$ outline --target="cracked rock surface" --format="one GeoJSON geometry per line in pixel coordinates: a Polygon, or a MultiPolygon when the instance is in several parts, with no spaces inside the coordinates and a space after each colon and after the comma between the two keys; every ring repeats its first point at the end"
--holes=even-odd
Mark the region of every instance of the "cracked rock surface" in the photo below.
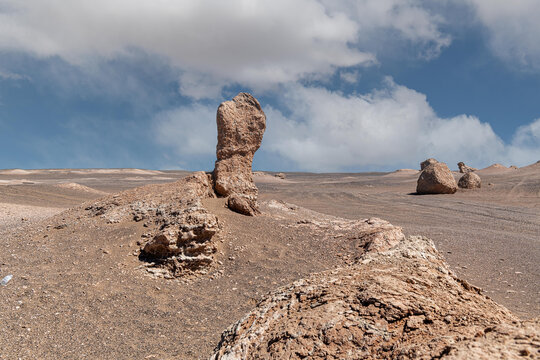
{"type": "Polygon", "coordinates": [[[510,358],[526,354],[538,355],[538,326],[521,337],[516,329],[522,329],[515,318],[508,310],[481,294],[480,290],[457,278],[451,271],[430,240],[420,237],[409,237],[394,247],[383,251],[368,251],[353,265],[315,274],[272,292],[242,319],[225,331],[212,359],[383,359],[429,359],[449,357],[459,358],[470,349],[483,349],[491,346],[491,353],[499,346],[507,350],[510,358]],[[518,324],[495,333],[489,334],[493,326],[499,324],[518,324]],[[506,348],[503,342],[508,338],[513,347],[506,348]]]}

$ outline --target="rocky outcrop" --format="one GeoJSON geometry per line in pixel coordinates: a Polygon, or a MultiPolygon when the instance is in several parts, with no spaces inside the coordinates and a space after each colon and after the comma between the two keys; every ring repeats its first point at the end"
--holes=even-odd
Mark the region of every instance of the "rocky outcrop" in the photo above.
{"type": "MultiPolygon", "coordinates": [[[[429,239],[418,237],[410,237],[392,248],[382,251],[368,251],[354,265],[311,275],[288,286],[280,288],[267,296],[245,317],[225,331],[212,359],[360,359],[429,359],[460,355],[463,350],[474,346],[480,348],[484,344],[474,345],[484,338],[489,342],[491,329],[497,324],[511,324],[518,320],[507,310],[481,294],[480,290],[455,276],[429,239]]],[[[537,351],[538,327],[523,338],[503,335],[515,345],[515,354],[537,351]]]]}
{"type": "Polygon", "coordinates": [[[254,204],[251,198],[241,195],[233,193],[227,199],[227,207],[232,210],[241,214],[251,216],[255,215],[259,213],[258,205],[254,207],[254,204]]]}
{"type": "Polygon", "coordinates": [[[451,172],[445,163],[435,163],[425,167],[419,177],[416,190],[418,194],[454,194],[457,190],[457,184],[451,172]]]}
{"type": "Polygon", "coordinates": [[[275,219],[285,220],[290,224],[286,226],[301,229],[302,233],[307,233],[321,241],[329,241],[337,237],[347,239],[350,245],[350,254],[345,255],[348,257],[356,257],[363,254],[367,251],[383,251],[391,248],[396,245],[405,238],[401,227],[395,226],[384,220],[377,218],[351,220],[320,213],[296,205],[274,200],[270,200],[262,203],[261,208],[264,214],[270,216],[275,219]]]}
{"type": "Polygon", "coordinates": [[[231,209],[251,216],[258,212],[257,199],[258,191],[253,181],[252,170],[252,163],[254,154],[261,144],[266,125],[266,117],[259,103],[252,95],[245,93],[240,93],[230,101],[223,102],[219,107],[217,113],[218,140],[216,152],[217,158],[213,175],[215,192],[221,196],[228,196],[235,195],[235,199],[228,202],[231,209]],[[250,210],[245,209],[246,203],[250,210]],[[243,197],[243,201],[238,200],[243,197]]]}
{"type": "Polygon", "coordinates": [[[462,162],[460,162],[456,165],[458,165],[460,173],[467,173],[477,171],[478,169],[470,167],[466,165],[462,162]]]}
{"type": "Polygon", "coordinates": [[[458,186],[461,188],[467,189],[471,189],[480,188],[481,186],[481,178],[476,173],[472,172],[467,172],[460,178],[458,182],[458,186]]]}
{"type": "Polygon", "coordinates": [[[101,216],[107,223],[136,222],[142,222],[147,229],[139,242],[141,246],[140,258],[151,273],[169,277],[175,277],[204,272],[212,264],[216,246],[214,237],[219,231],[219,225],[217,217],[204,208],[201,201],[206,198],[215,197],[210,176],[203,172],[197,172],[172,184],[149,185],[137,188],[107,197],[87,207],[90,216],[101,216]]]}
{"type": "Polygon", "coordinates": [[[432,164],[438,163],[439,162],[435,159],[433,158],[429,158],[424,161],[420,163],[421,170],[423,170],[428,166],[432,164]]]}

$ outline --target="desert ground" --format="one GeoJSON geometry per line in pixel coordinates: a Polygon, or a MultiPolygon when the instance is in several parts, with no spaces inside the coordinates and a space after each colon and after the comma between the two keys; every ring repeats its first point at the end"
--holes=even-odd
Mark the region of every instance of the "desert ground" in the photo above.
{"type": "MultiPolygon", "coordinates": [[[[12,273],[13,279],[0,290],[0,359],[110,358],[123,359],[179,359],[208,358],[219,341],[222,331],[246,314],[269,291],[314,272],[330,269],[347,264],[350,245],[344,238],[320,238],[301,228],[284,226],[281,220],[262,215],[249,217],[228,211],[222,198],[204,199],[204,206],[218,216],[223,227],[220,233],[217,263],[206,275],[183,279],[165,279],[142,269],[138,242],[145,231],[143,224],[105,223],[85,216],[85,208],[99,198],[143,185],[171,183],[185,176],[189,172],[128,169],[73,170],[0,170],[0,278],[12,273]]],[[[455,273],[524,319],[540,316],[540,163],[517,169],[494,166],[478,171],[483,184],[481,189],[461,190],[451,195],[414,195],[418,170],[404,170],[388,173],[340,173],[332,174],[286,173],[284,180],[269,172],[255,174],[261,203],[276,200],[297,205],[321,213],[351,219],[378,217],[402,227],[406,235],[422,235],[432,239],[455,273]]]]}

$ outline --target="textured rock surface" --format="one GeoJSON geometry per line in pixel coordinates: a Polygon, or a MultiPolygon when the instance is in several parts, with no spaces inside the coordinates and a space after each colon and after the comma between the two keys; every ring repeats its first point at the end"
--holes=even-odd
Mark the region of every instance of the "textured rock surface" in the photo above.
{"type": "Polygon", "coordinates": [[[460,360],[477,359],[481,360],[540,359],[540,317],[534,320],[518,322],[514,322],[509,324],[499,324],[486,328],[473,339],[458,342],[448,347],[444,359],[460,360]]]}
{"type": "Polygon", "coordinates": [[[457,184],[451,172],[445,163],[436,163],[427,166],[421,173],[417,182],[417,194],[454,194],[457,190],[457,184]]]}
{"type": "Polygon", "coordinates": [[[428,166],[432,164],[438,163],[439,162],[435,159],[433,158],[429,158],[424,161],[420,163],[421,170],[423,170],[428,166]]]}
{"type": "Polygon", "coordinates": [[[481,180],[480,176],[479,176],[473,172],[467,172],[460,178],[458,182],[458,186],[461,188],[469,189],[480,188],[481,186],[481,180]]]}
{"type": "Polygon", "coordinates": [[[202,205],[201,200],[205,198],[215,197],[212,187],[210,176],[203,172],[197,172],[172,184],[156,185],[150,185],[130,190],[108,197],[85,208],[93,216],[100,216],[110,223],[118,223],[128,221],[143,222],[148,229],[141,240],[141,252],[140,257],[150,267],[155,268],[152,273],[169,277],[182,276],[196,272],[204,272],[207,267],[211,265],[216,248],[213,237],[219,230],[218,218],[206,210],[202,205]]]}
{"type": "Polygon", "coordinates": [[[258,206],[254,206],[252,198],[250,197],[238,194],[231,194],[227,200],[227,204],[228,208],[234,211],[244,215],[253,216],[260,213],[258,206]]]}
{"type": "Polygon", "coordinates": [[[308,357],[312,359],[399,359],[417,358],[428,359],[446,355],[450,347],[460,342],[472,340],[494,324],[510,323],[516,320],[510,312],[481,294],[479,290],[454,276],[430,240],[419,237],[412,237],[400,242],[397,246],[383,252],[371,251],[363,255],[355,265],[315,274],[274,291],[258,304],[254,310],[224,332],[212,359],[300,359],[308,357]]]}
{"type": "Polygon", "coordinates": [[[258,101],[248,93],[240,93],[230,101],[226,101],[219,106],[217,113],[218,140],[216,152],[217,158],[214,171],[214,189],[218,195],[227,196],[234,194],[241,195],[251,208],[253,213],[257,213],[257,199],[258,191],[253,181],[252,170],[252,163],[254,154],[261,144],[266,125],[266,117],[258,101]]]}
{"type": "Polygon", "coordinates": [[[477,171],[478,169],[470,167],[466,165],[462,162],[460,162],[456,165],[458,165],[460,173],[467,173],[477,171]]]}

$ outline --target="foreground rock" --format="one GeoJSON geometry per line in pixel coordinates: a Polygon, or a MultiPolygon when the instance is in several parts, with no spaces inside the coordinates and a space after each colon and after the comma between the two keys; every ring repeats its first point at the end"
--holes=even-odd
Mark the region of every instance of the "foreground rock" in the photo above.
{"type": "Polygon", "coordinates": [[[467,173],[477,171],[478,169],[470,167],[466,165],[462,162],[460,162],[456,165],[458,165],[460,173],[467,173]]]}
{"type": "Polygon", "coordinates": [[[458,186],[461,188],[467,189],[471,189],[480,188],[481,186],[481,180],[480,176],[479,176],[473,172],[467,172],[460,178],[458,182],[458,186]]]}
{"type": "Polygon", "coordinates": [[[213,261],[213,255],[216,251],[216,246],[213,237],[219,232],[219,225],[217,217],[202,206],[201,199],[215,197],[213,190],[210,176],[203,172],[197,172],[172,184],[150,185],[126,191],[103,199],[85,208],[91,216],[101,216],[107,223],[136,222],[142,222],[148,230],[140,241],[141,245],[140,257],[149,268],[153,268],[152,273],[168,277],[183,276],[206,271],[213,261]]]}
{"type": "Polygon", "coordinates": [[[410,237],[389,250],[367,252],[352,266],[318,273],[272,292],[249,314],[225,331],[212,359],[405,359],[460,358],[469,349],[488,349],[493,355],[502,350],[509,352],[510,359],[523,354],[538,355],[538,323],[530,330],[519,330],[523,328],[510,312],[480,293],[478,289],[459,279],[452,273],[430,240],[419,237],[410,237]],[[492,335],[493,327],[498,324],[515,324],[499,332],[497,336],[492,335]]]}
{"type": "Polygon", "coordinates": [[[217,114],[218,142],[216,151],[217,159],[213,173],[214,179],[214,188],[217,195],[228,196],[235,194],[236,200],[228,202],[231,209],[248,215],[258,214],[257,199],[258,191],[253,181],[252,170],[252,163],[254,154],[261,144],[266,125],[266,117],[258,101],[248,93],[240,93],[230,101],[224,102],[219,106],[217,114]],[[249,211],[244,208],[247,203],[249,211]],[[244,201],[239,201],[240,196],[244,201]]]}
{"type": "Polygon", "coordinates": [[[483,333],[473,339],[458,342],[448,347],[445,354],[444,359],[461,360],[478,359],[482,360],[505,359],[536,359],[540,358],[540,317],[530,321],[518,321],[510,323],[497,324],[492,327],[485,329],[483,333]]]}
{"type": "Polygon", "coordinates": [[[457,185],[452,173],[445,163],[435,163],[427,166],[421,173],[417,182],[417,188],[416,190],[418,194],[454,194],[457,190],[457,185]]]}
{"type": "Polygon", "coordinates": [[[420,163],[421,170],[423,170],[428,166],[432,164],[435,164],[439,162],[435,159],[433,158],[429,158],[424,161],[420,163]]]}

